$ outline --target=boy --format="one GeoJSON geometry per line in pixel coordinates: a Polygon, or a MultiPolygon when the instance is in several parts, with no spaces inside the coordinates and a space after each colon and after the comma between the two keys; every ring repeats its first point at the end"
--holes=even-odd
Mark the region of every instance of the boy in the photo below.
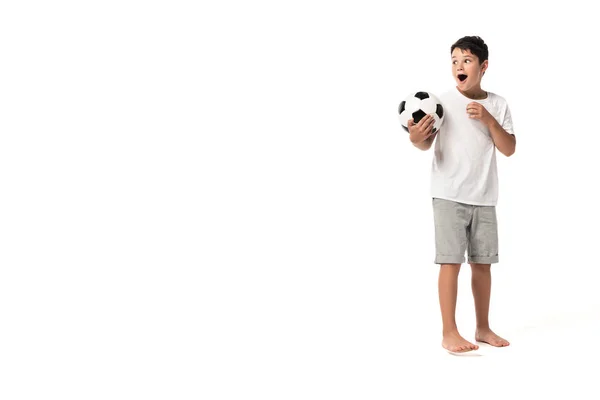
{"type": "Polygon", "coordinates": [[[472,272],[471,285],[475,303],[476,325],[475,340],[499,347],[508,346],[509,342],[497,335],[490,329],[488,318],[491,287],[491,264],[498,262],[498,241],[496,211],[498,184],[496,160],[496,149],[508,157],[515,152],[516,140],[513,130],[511,114],[505,99],[493,93],[482,90],[481,80],[488,66],[488,47],[479,36],[465,36],[451,46],[452,73],[456,83],[456,87],[439,97],[444,109],[445,118],[441,130],[433,134],[432,130],[434,119],[429,115],[423,118],[416,125],[412,119],[408,123],[411,143],[421,150],[429,149],[437,135],[432,165],[431,186],[435,228],[436,264],[440,265],[438,287],[443,329],[442,347],[452,353],[462,353],[478,349],[478,345],[469,342],[459,334],[455,321],[458,275],[467,249],[472,272]]]}

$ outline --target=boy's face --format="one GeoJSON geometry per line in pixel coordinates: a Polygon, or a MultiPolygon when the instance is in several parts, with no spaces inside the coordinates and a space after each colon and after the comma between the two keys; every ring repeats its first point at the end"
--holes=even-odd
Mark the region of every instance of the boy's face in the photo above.
{"type": "Polygon", "coordinates": [[[468,50],[463,50],[456,47],[452,53],[452,72],[458,87],[463,91],[468,91],[471,89],[479,87],[481,79],[488,65],[488,60],[484,61],[480,66],[478,57],[474,55],[468,50]]]}

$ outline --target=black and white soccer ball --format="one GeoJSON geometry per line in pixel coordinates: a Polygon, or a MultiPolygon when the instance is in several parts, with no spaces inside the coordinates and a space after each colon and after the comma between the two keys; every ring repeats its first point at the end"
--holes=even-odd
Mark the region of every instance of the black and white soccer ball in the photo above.
{"type": "Polygon", "coordinates": [[[429,92],[419,91],[421,92],[412,93],[401,102],[399,106],[399,118],[402,126],[408,133],[408,121],[412,118],[415,124],[428,114],[432,114],[435,120],[433,130],[434,133],[440,130],[443,123],[444,117],[444,112],[442,104],[436,96],[429,92]]]}

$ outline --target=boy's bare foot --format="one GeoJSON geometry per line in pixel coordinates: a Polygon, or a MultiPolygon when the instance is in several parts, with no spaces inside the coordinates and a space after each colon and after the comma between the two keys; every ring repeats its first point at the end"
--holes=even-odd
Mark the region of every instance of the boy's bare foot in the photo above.
{"type": "Polygon", "coordinates": [[[465,339],[456,331],[443,334],[442,346],[448,351],[458,353],[462,353],[477,350],[479,346],[469,342],[465,339]]]}
{"type": "Polygon", "coordinates": [[[510,343],[506,340],[500,337],[488,328],[489,329],[477,329],[475,336],[476,341],[481,342],[487,343],[493,346],[498,347],[504,347],[509,345],[510,343]]]}

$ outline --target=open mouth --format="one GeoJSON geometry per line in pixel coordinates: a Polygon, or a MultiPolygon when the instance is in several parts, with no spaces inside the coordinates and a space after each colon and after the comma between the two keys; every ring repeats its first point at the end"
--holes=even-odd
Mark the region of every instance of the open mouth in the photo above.
{"type": "Polygon", "coordinates": [[[460,74],[457,76],[460,81],[463,82],[467,79],[467,75],[463,74],[460,74]]]}

